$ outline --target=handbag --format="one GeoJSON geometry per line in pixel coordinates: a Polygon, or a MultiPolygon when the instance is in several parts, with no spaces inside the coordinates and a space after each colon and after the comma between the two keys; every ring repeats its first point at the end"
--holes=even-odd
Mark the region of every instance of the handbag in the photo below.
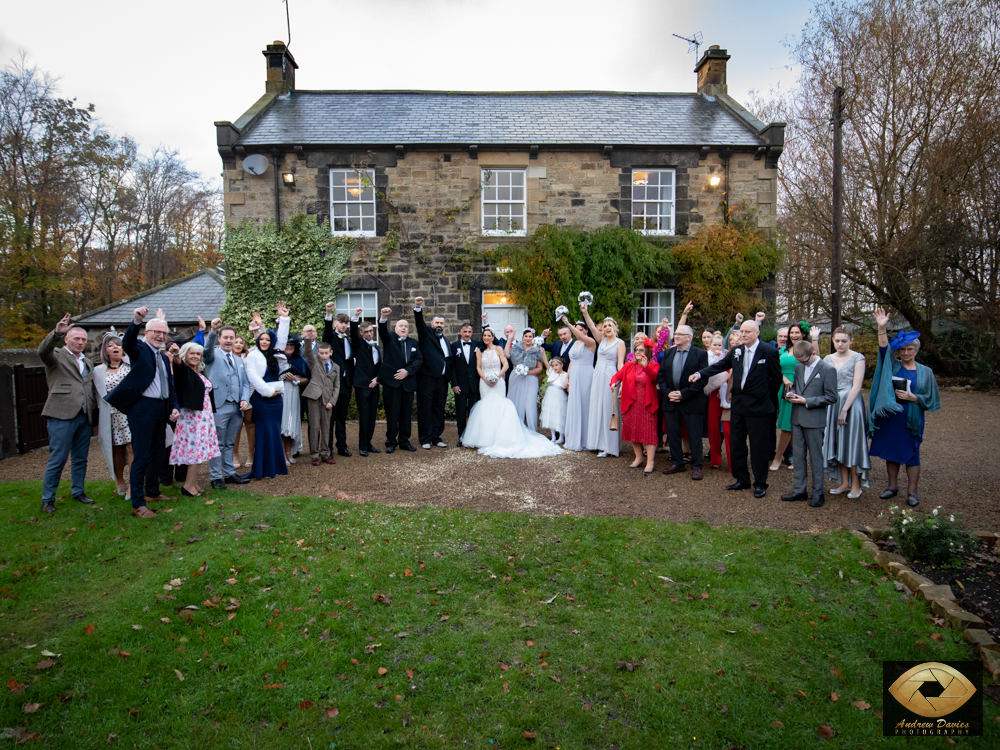
{"type": "Polygon", "coordinates": [[[614,431],[618,431],[619,427],[619,416],[618,412],[620,411],[619,396],[619,391],[616,387],[613,392],[613,413],[610,420],[609,430],[614,431]]]}

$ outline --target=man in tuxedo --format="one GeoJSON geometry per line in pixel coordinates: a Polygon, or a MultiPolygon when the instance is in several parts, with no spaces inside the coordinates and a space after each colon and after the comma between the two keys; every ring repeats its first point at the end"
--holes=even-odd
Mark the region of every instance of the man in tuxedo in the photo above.
{"type": "Polygon", "coordinates": [[[354,382],[355,396],[359,417],[359,454],[365,458],[371,453],[380,453],[371,442],[374,432],[380,393],[378,381],[382,360],[378,346],[374,339],[374,326],[370,323],[360,321],[364,308],[357,308],[350,322],[350,330],[351,342],[355,357],[354,382]]]}
{"type": "Polygon", "coordinates": [[[331,344],[333,348],[332,360],[340,367],[342,385],[334,411],[335,415],[331,429],[336,436],[331,435],[330,445],[336,445],[338,455],[349,457],[353,454],[347,449],[346,434],[346,422],[354,378],[354,358],[349,336],[349,327],[350,319],[345,313],[339,313],[333,318],[335,302],[326,302],[326,313],[324,325],[323,341],[331,344]]]}
{"type": "Polygon", "coordinates": [[[212,396],[216,409],[214,416],[221,456],[208,460],[212,489],[225,490],[225,483],[244,484],[250,481],[235,473],[233,450],[236,437],[243,424],[243,412],[249,409],[250,389],[243,359],[232,352],[237,333],[235,327],[223,326],[220,318],[215,318],[211,323],[210,331],[205,341],[203,359],[206,375],[212,384],[212,396]]]}
{"type": "Polygon", "coordinates": [[[468,414],[479,399],[479,378],[477,370],[477,353],[480,343],[472,338],[473,328],[471,323],[466,323],[461,327],[459,340],[451,344],[452,364],[451,384],[455,397],[456,415],[459,438],[458,445],[462,446],[461,436],[465,430],[468,414]]]}
{"type": "Polygon", "coordinates": [[[166,421],[176,422],[179,415],[179,407],[172,379],[169,358],[160,350],[167,338],[168,330],[166,322],[158,317],[151,320],[145,325],[145,343],[138,340],[139,328],[149,311],[145,306],[135,309],[133,319],[122,338],[122,348],[129,357],[131,368],[119,385],[105,396],[105,401],[126,415],[132,437],[133,460],[130,470],[130,496],[132,504],[132,515],[142,518],[155,517],[155,513],[146,507],[146,502],[165,500],[159,489],[159,473],[165,451],[166,421]]]}
{"type": "Polygon", "coordinates": [[[71,453],[72,497],[83,505],[95,502],[85,494],[85,481],[93,418],[97,411],[96,393],[93,380],[93,364],[82,354],[88,341],[85,329],[73,326],[68,312],[43,340],[38,349],[38,355],[45,367],[48,394],[41,415],[47,418],[50,453],[44,475],[42,495],[42,511],[49,514],[55,513],[55,496],[66,460],[71,453]],[[58,339],[64,340],[64,346],[56,349],[58,339]]]}
{"type": "Polygon", "coordinates": [[[444,335],[444,317],[439,315],[432,316],[430,327],[424,320],[423,311],[424,297],[417,296],[413,310],[415,326],[420,344],[423,363],[417,374],[417,389],[418,437],[422,448],[429,450],[432,444],[442,448],[448,447],[441,439],[444,426],[444,414],[452,365],[451,349],[444,335]]]}
{"type": "Polygon", "coordinates": [[[740,326],[741,345],[734,347],[717,363],[692,374],[689,379],[692,383],[731,369],[733,373],[733,382],[730,434],[731,438],[732,472],[736,481],[726,488],[730,490],[748,489],[751,485],[747,462],[747,437],[751,442],[750,458],[752,463],[754,496],[760,498],[765,496],[768,483],[768,463],[771,457],[769,447],[769,432],[773,431],[772,416],[777,410],[779,388],[782,383],[779,355],[776,349],[759,340],[759,327],[755,321],[744,321],[740,326]]]}
{"type": "MultiPolygon", "coordinates": [[[[568,326],[563,325],[559,327],[557,334],[559,339],[555,342],[542,344],[542,348],[549,353],[550,357],[554,357],[558,356],[566,362],[568,367],[569,360],[569,353],[573,343],[573,339],[572,334],[568,326]]],[[[551,329],[546,328],[541,334],[543,340],[551,333],[551,329]]]]}
{"type": "Polygon", "coordinates": [[[386,441],[386,453],[393,453],[397,447],[413,452],[417,449],[411,445],[412,412],[417,373],[423,362],[419,342],[408,337],[409,323],[405,320],[397,320],[391,335],[388,326],[388,319],[392,309],[387,307],[380,310],[379,336],[383,343],[383,361],[378,378],[383,387],[383,401],[387,418],[386,441]]]}
{"type": "Polygon", "coordinates": [[[707,351],[692,346],[693,332],[690,326],[680,325],[674,333],[674,347],[668,349],[660,365],[658,379],[661,410],[665,423],[673,463],[662,473],[673,474],[685,471],[682,443],[682,424],[686,426],[691,450],[692,480],[701,480],[703,476],[702,462],[703,450],[702,440],[704,416],[707,412],[707,398],[702,387],[690,381],[691,375],[708,365],[707,351]]]}

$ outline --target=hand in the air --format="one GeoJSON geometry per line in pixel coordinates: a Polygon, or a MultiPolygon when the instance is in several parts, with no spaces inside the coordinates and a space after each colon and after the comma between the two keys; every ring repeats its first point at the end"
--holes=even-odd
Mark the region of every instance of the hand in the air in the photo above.
{"type": "Polygon", "coordinates": [[[197,330],[202,331],[206,330],[206,325],[204,319],[199,314],[197,321],[197,330]]]}
{"type": "Polygon", "coordinates": [[[333,312],[335,309],[336,305],[335,301],[331,301],[326,303],[325,308],[325,312],[326,316],[332,316],[333,312]]]}
{"type": "Polygon", "coordinates": [[[760,311],[755,314],[755,321],[758,325],[758,326],[762,324],[766,316],[766,312],[760,311]]]}
{"type": "Polygon", "coordinates": [[[741,313],[737,313],[736,316],[736,327],[740,326],[744,319],[744,315],[741,313]]]}
{"type": "Polygon", "coordinates": [[[165,314],[162,308],[158,308],[155,314],[156,319],[165,320],[165,314]]]}
{"type": "Polygon", "coordinates": [[[547,336],[551,334],[551,330],[550,328],[546,328],[540,334],[543,339],[548,337],[547,336]]]}
{"type": "Polygon", "coordinates": [[[289,310],[285,302],[279,301],[276,306],[277,312],[278,317],[289,317],[289,310]]]}
{"type": "Polygon", "coordinates": [[[880,307],[875,309],[873,314],[876,322],[879,328],[882,329],[886,327],[889,321],[890,315],[884,310],[886,309],[880,307]]]}
{"type": "Polygon", "coordinates": [[[689,301],[685,307],[683,311],[686,314],[690,314],[694,309],[693,301],[689,301]]]}
{"type": "Polygon", "coordinates": [[[390,316],[392,311],[390,307],[383,307],[380,311],[380,320],[388,320],[390,316]]]}
{"type": "Polygon", "coordinates": [[[363,310],[364,309],[359,307],[355,309],[354,313],[354,317],[360,319],[362,316],[363,310]]]}
{"type": "Polygon", "coordinates": [[[72,328],[71,319],[71,314],[67,313],[60,321],[58,321],[55,327],[55,332],[60,335],[67,333],[72,328]]]}
{"type": "Polygon", "coordinates": [[[414,302],[414,306],[417,307],[421,307],[422,309],[424,302],[424,298],[421,296],[416,296],[414,302]]]}
{"type": "Polygon", "coordinates": [[[149,313],[148,307],[139,307],[134,310],[134,321],[138,323],[142,322],[149,313]]]}

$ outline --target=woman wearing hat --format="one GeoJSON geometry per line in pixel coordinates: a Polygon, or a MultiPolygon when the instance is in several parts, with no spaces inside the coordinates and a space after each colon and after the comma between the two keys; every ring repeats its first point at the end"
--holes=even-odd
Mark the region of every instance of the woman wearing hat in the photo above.
{"type": "Polygon", "coordinates": [[[930,368],[916,362],[915,357],[920,348],[919,333],[912,331],[901,331],[890,343],[886,331],[889,315],[881,307],[873,313],[878,326],[879,356],[869,398],[868,432],[872,437],[869,455],[886,459],[889,488],[880,494],[881,499],[894,498],[898,493],[898,475],[901,464],[905,466],[908,483],[907,505],[915,507],[919,502],[917,488],[920,472],[920,459],[919,452],[924,426],[924,412],[938,410],[941,406],[937,383],[930,368]],[[899,361],[890,360],[888,353],[891,349],[899,361]]]}

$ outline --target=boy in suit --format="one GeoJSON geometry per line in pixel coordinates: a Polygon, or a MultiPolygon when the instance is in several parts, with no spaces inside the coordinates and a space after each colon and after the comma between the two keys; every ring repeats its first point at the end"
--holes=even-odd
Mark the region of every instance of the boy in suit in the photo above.
{"type": "Polygon", "coordinates": [[[388,319],[392,308],[381,308],[378,331],[383,344],[383,365],[379,374],[379,381],[383,386],[383,399],[387,419],[386,442],[386,453],[392,453],[399,447],[411,452],[417,450],[410,443],[414,394],[416,388],[415,375],[423,363],[419,342],[408,337],[409,323],[405,320],[397,320],[391,335],[388,328],[388,319]]]}
{"type": "Polygon", "coordinates": [[[382,360],[378,345],[374,338],[374,326],[370,323],[360,321],[364,308],[356,308],[350,322],[350,333],[352,346],[355,356],[354,384],[355,396],[359,417],[359,455],[366,457],[371,453],[380,453],[371,443],[374,432],[380,393],[378,381],[382,360]]]}
{"type": "Polygon", "coordinates": [[[328,341],[318,344],[317,353],[313,355],[312,340],[307,340],[303,349],[305,357],[311,369],[312,376],[302,394],[307,401],[308,415],[308,437],[312,458],[312,466],[318,466],[322,463],[332,464],[336,463],[331,454],[329,440],[331,415],[337,401],[341,386],[341,372],[339,366],[332,361],[333,347],[328,341]]]}
{"type": "Polygon", "coordinates": [[[96,393],[93,380],[93,364],[82,355],[88,341],[85,329],[72,326],[68,312],[40,344],[37,353],[45,367],[48,395],[41,415],[47,418],[50,452],[43,480],[42,511],[51,515],[55,510],[55,495],[66,460],[71,453],[72,495],[75,500],[84,504],[93,504],[93,500],[85,495],[85,480],[91,433],[91,422],[97,408],[96,393]],[[56,349],[56,341],[63,337],[64,347],[56,349]]]}
{"type": "Polygon", "coordinates": [[[477,351],[481,342],[472,339],[473,328],[471,323],[466,323],[461,326],[459,340],[451,344],[452,360],[453,364],[451,384],[455,397],[456,415],[459,438],[458,445],[462,447],[461,436],[466,428],[468,414],[479,399],[479,378],[477,370],[477,351]]]}
{"type": "Polygon", "coordinates": [[[759,325],[753,321],[744,321],[740,327],[741,345],[733,347],[722,359],[707,368],[692,374],[689,379],[692,383],[731,369],[733,374],[730,421],[733,484],[726,486],[729,491],[747,489],[751,487],[748,460],[747,438],[751,446],[749,454],[752,463],[754,496],[759,499],[766,495],[769,462],[771,458],[769,436],[773,431],[772,416],[777,411],[778,391],[782,382],[778,350],[759,340],[759,325]]]}
{"type": "Polygon", "coordinates": [[[825,465],[823,446],[828,407],[838,402],[837,371],[815,354],[812,343],[802,339],[793,345],[792,352],[798,362],[795,369],[793,387],[785,393],[785,398],[792,403],[791,425],[794,458],[794,492],[780,496],[783,501],[809,500],[809,507],[821,507],[824,503],[823,481],[825,465]],[[807,494],[807,452],[812,465],[812,495],[807,494]]]}

